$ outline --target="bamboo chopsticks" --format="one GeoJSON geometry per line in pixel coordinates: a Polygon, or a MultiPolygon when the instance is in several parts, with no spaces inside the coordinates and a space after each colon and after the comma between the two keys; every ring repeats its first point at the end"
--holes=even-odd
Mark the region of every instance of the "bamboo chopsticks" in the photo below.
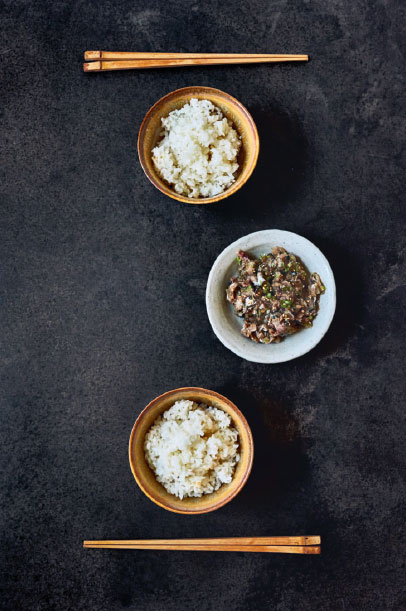
{"type": "Polygon", "coordinates": [[[86,61],[83,66],[85,72],[95,72],[117,70],[152,68],[205,65],[268,63],[298,61],[308,61],[308,55],[276,54],[226,54],[204,53],[154,53],[132,52],[86,51],[84,57],[86,61]]]}
{"type": "Polygon", "coordinates": [[[248,537],[193,539],[167,539],[145,540],[115,540],[93,541],[84,541],[84,548],[91,549],[127,549],[150,550],[195,551],[218,551],[284,553],[305,554],[321,554],[321,541],[320,536],[288,536],[286,537],[248,537]]]}

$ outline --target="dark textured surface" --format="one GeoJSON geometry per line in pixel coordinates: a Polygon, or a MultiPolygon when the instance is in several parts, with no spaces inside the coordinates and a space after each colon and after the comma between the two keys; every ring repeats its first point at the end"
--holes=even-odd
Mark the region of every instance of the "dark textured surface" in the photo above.
{"type": "Polygon", "coordinates": [[[1,347],[2,549],[2,608],[15,611],[215,610],[373,611],[405,609],[404,554],[404,402],[405,260],[404,185],[406,120],[404,113],[404,3],[391,0],[214,2],[114,0],[46,2],[7,0],[2,3],[3,42],[0,67],[3,104],[4,151],[1,217],[1,347]],[[337,279],[338,307],[334,323],[322,343],[305,357],[276,367],[246,363],[225,349],[211,332],[205,309],[204,290],[210,266],[223,247],[246,233],[267,228],[290,229],[314,241],[330,260],[337,279]],[[145,404],[161,392],[183,385],[200,385],[226,394],[243,409],[253,430],[257,453],[251,478],[238,498],[214,514],[191,517],[170,514],[152,504],[137,488],[128,465],[127,444],[132,423],[145,404]],[[224,203],[205,207],[181,205],[163,196],[148,183],[137,161],[136,136],[143,115],[158,98],[176,88],[193,84],[212,85],[233,94],[248,107],[257,123],[262,145],[258,167],[246,187],[224,203]],[[324,543],[321,557],[134,552],[82,551],[82,539],[321,533],[324,543]],[[309,52],[310,64],[186,69],[83,75],[81,63],[84,49],[127,50],[309,52]]]}

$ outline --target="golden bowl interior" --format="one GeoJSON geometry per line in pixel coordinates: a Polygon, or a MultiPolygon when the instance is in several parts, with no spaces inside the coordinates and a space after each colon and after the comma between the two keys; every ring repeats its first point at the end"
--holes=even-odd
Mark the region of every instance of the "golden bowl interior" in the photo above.
{"type": "Polygon", "coordinates": [[[259,151],[259,139],[256,126],[250,114],[244,106],[229,94],[213,88],[196,86],[179,89],[160,99],[148,112],[141,125],[138,137],[138,152],[141,165],[147,177],[159,190],[170,197],[182,202],[193,204],[204,204],[216,202],[229,196],[237,191],[250,177],[255,167],[259,151]],[[152,158],[152,150],[157,144],[161,138],[161,118],[167,116],[171,111],[181,108],[193,98],[207,99],[220,108],[225,117],[230,120],[241,137],[242,143],[238,157],[239,168],[236,174],[236,179],[229,189],[211,198],[190,198],[176,193],[159,175],[155,168],[152,158]]]}
{"type": "Polygon", "coordinates": [[[250,473],[253,460],[253,441],[250,428],[244,416],[232,402],[216,392],[200,388],[189,387],[172,390],[154,399],[141,413],[133,427],[129,444],[129,458],[132,471],[137,483],[146,495],[157,504],[166,509],[174,512],[186,514],[199,514],[209,512],[221,507],[235,497],[244,485],[250,473]],[[144,451],[144,440],[147,432],[158,416],[168,409],[177,401],[187,399],[213,406],[223,410],[231,417],[232,423],[239,433],[240,455],[240,460],[236,467],[233,478],[230,484],[224,484],[216,492],[204,495],[199,498],[187,498],[181,499],[169,493],[165,489],[156,479],[154,474],[146,462],[144,451]]]}

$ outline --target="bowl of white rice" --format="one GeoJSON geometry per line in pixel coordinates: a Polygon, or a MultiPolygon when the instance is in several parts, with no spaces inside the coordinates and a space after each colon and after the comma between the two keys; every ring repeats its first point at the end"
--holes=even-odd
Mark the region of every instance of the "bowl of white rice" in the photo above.
{"type": "Polygon", "coordinates": [[[172,390],[154,399],[141,413],[134,425],[129,442],[129,459],[133,474],[141,490],[153,501],[165,509],[178,513],[195,514],[210,512],[223,506],[235,497],[244,485],[250,473],[253,459],[253,443],[251,431],[245,417],[231,401],[216,392],[200,388],[190,387],[172,390]]]}
{"type": "Polygon", "coordinates": [[[138,139],[138,152],[141,165],[147,177],[159,190],[170,197],[182,202],[197,204],[213,203],[225,198],[236,192],[250,177],[255,167],[259,151],[259,141],[257,129],[251,115],[243,105],[229,94],[213,88],[196,86],[179,89],[163,97],[149,110],[140,128],[138,139]]]}

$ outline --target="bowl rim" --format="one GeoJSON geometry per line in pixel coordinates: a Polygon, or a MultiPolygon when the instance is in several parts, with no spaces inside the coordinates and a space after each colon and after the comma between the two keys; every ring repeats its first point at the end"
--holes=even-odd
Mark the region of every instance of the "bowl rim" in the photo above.
{"type": "Polygon", "coordinates": [[[134,424],[131,431],[128,448],[130,465],[132,473],[139,487],[149,499],[159,506],[169,511],[186,515],[194,515],[208,513],[224,506],[237,496],[245,484],[251,472],[253,463],[254,451],[254,446],[252,432],[250,427],[244,415],[232,401],[215,391],[200,387],[180,387],[163,393],[148,403],[148,405],[141,411],[134,424]],[[211,395],[225,402],[240,419],[248,437],[248,446],[247,450],[248,456],[248,463],[239,483],[235,490],[223,499],[214,504],[202,509],[181,509],[172,507],[160,501],[152,495],[143,485],[137,473],[136,467],[133,463],[131,451],[136,428],[146,413],[164,398],[179,392],[180,391],[186,391],[191,392],[198,391],[202,391],[211,395]]]}
{"type": "Polygon", "coordinates": [[[252,174],[256,166],[258,158],[260,145],[258,131],[254,120],[251,114],[244,105],[231,95],[219,89],[207,86],[187,86],[175,90],[165,95],[155,102],[147,112],[142,122],[138,132],[137,147],[139,161],[145,174],[152,184],[164,194],[180,202],[197,205],[214,203],[226,198],[238,191],[248,180],[252,174]],[[155,181],[155,177],[151,173],[144,162],[141,150],[142,139],[148,123],[155,109],[167,99],[187,92],[201,90],[218,93],[225,97],[235,106],[236,106],[245,114],[252,129],[254,137],[254,143],[253,147],[254,155],[251,163],[247,170],[243,179],[239,181],[238,179],[233,183],[229,189],[215,196],[208,198],[191,198],[178,194],[168,186],[166,190],[161,184],[155,181]]]}
{"type": "MultiPolygon", "coordinates": [[[[279,229],[266,229],[248,234],[234,241],[225,248],[222,251],[215,260],[210,270],[207,282],[205,297],[207,313],[213,332],[223,345],[239,357],[251,362],[261,363],[271,365],[289,361],[300,357],[312,350],[322,339],[329,329],[335,313],[336,307],[336,286],[333,271],[326,257],[315,244],[306,238],[296,233],[279,229]],[[243,243],[249,238],[257,237],[259,240],[268,239],[269,234],[275,232],[282,233],[291,238],[298,238],[309,246],[323,261],[330,276],[331,286],[329,292],[331,298],[330,303],[330,310],[324,328],[312,337],[311,341],[303,344],[302,348],[298,349],[294,353],[283,358],[278,357],[271,360],[263,358],[256,358],[251,355],[247,355],[243,349],[239,349],[234,343],[230,342],[222,332],[221,327],[218,323],[214,314],[214,309],[210,303],[210,297],[216,289],[217,269],[222,259],[230,253],[243,247],[243,243]]],[[[252,245],[245,248],[249,250],[256,247],[252,245]]]]}

